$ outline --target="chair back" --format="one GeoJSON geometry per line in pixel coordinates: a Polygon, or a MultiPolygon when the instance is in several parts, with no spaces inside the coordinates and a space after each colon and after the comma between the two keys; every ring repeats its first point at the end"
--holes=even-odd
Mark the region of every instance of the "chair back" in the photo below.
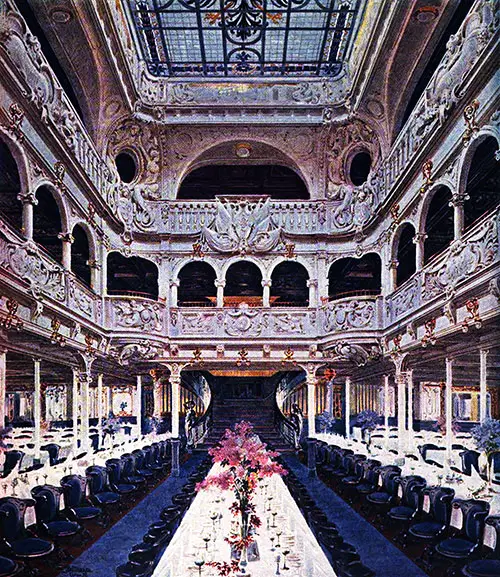
{"type": "Polygon", "coordinates": [[[444,526],[448,526],[450,521],[452,508],[451,504],[455,494],[453,489],[446,487],[432,487],[424,489],[424,494],[429,495],[430,503],[430,513],[433,518],[444,526]]]}
{"type": "Polygon", "coordinates": [[[131,454],[135,456],[136,469],[140,469],[144,468],[145,455],[143,450],[139,449],[135,449],[131,454]]]}
{"type": "Polygon", "coordinates": [[[58,444],[54,443],[50,443],[46,445],[41,447],[41,450],[47,451],[49,455],[49,462],[51,466],[57,465],[59,457],[60,447],[58,444]]]}
{"type": "Polygon", "coordinates": [[[5,497],[0,499],[0,536],[8,542],[14,541],[22,537],[25,530],[25,526],[24,519],[27,508],[36,505],[32,499],[21,499],[13,497],[5,497]]]}
{"type": "Polygon", "coordinates": [[[472,467],[479,473],[479,461],[480,453],[476,451],[472,450],[466,450],[459,453],[462,461],[462,469],[464,473],[469,476],[472,474],[472,467]]]}
{"type": "Polygon", "coordinates": [[[120,483],[122,471],[122,460],[114,458],[106,460],[106,467],[108,474],[108,479],[112,485],[117,485],[120,483]]]}
{"type": "Polygon", "coordinates": [[[85,477],[78,475],[70,475],[63,477],[60,481],[61,486],[63,489],[65,507],[69,508],[74,508],[79,506],[85,498],[86,494],[87,480],[85,477]]]}
{"type": "Polygon", "coordinates": [[[403,494],[402,497],[402,502],[407,506],[413,509],[418,510],[420,507],[422,490],[426,487],[426,482],[423,477],[412,475],[413,476],[401,477],[399,483],[402,489],[403,494]]]}
{"type": "Polygon", "coordinates": [[[55,520],[58,516],[60,508],[60,496],[62,492],[62,488],[49,485],[44,485],[42,486],[37,486],[31,489],[31,493],[35,501],[35,511],[37,523],[48,523],[55,520]]]}
{"type": "Polygon", "coordinates": [[[472,499],[465,500],[461,499],[456,499],[453,503],[453,508],[460,508],[463,516],[462,531],[467,539],[478,544],[482,539],[485,525],[485,521],[490,509],[489,502],[472,499]]]}
{"type": "Polygon", "coordinates": [[[3,478],[7,477],[19,463],[19,468],[21,467],[22,461],[25,455],[24,451],[16,450],[12,450],[5,452],[5,458],[3,470],[3,478]]]}
{"type": "Polygon", "coordinates": [[[108,482],[107,471],[105,467],[94,465],[95,466],[88,467],[85,472],[87,479],[90,492],[93,495],[106,491],[108,487],[108,482]]]}
{"type": "Polygon", "coordinates": [[[500,559],[500,515],[493,515],[495,516],[490,516],[486,518],[485,522],[485,526],[493,527],[495,534],[494,545],[493,543],[489,544],[489,548],[493,548],[493,552],[491,555],[492,558],[500,559]]]}

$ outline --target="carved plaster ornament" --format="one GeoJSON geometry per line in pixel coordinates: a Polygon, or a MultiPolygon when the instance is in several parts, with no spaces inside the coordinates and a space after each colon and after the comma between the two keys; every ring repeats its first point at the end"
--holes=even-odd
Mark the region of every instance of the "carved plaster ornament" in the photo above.
{"type": "Polygon", "coordinates": [[[451,326],[456,324],[456,307],[452,299],[449,299],[445,304],[443,308],[443,313],[448,320],[451,326]]]}
{"type": "Polygon", "coordinates": [[[19,104],[14,102],[10,104],[7,115],[8,117],[8,121],[5,127],[18,141],[21,145],[24,139],[24,134],[22,130],[22,123],[24,119],[25,115],[24,111],[19,104]]]}
{"type": "Polygon", "coordinates": [[[161,330],[162,326],[162,313],[159,304],[142,302],[134,299],[124,301],[117,301],[113,303],[116,325],[126,327],[139,329],[143,331],[161,330]]]}
{"type": "Polygon", "coordinates": [[[159,344],[151,342],[150,340],[145,339],[135,343],[130,343],[123,346],[119,351],[118,356],[118,360],[121,365],[125,365],[135,361],[150,361],[156,359],[162,351],[162,348],[159,344]]]}
{"type": "Polygon", "coordinates": [[[295,367],[297,364],[297,362],[293,355],[295,354],[293,350],[289,345],[286,350],[283,353],[283,357],[281,363],[282,365],[286,365],[288,363],[292,363],[295,367]]]}
{"type": "Polygon", "coordinates": [[[281,235],[281,228],[274,225],[270,212],[270,198],[260,199],[256,202],[241,198],[233,200],[228,198],[223,200],[217,198],[217,213],[211,224],[202,228],[202,237],[211,249],[223,253],[239,254],[243,255],[247,254],[267,252],[278,246],[281,235]]]}
{"type": "Polygon", "coordinates": [[[249,366],[251,363],[248,357],[249,353],[247,349],[244,347],[238,351],[238,357],[236,361],[236,365],[239,367],[240,366],[249,366]]]}
{"type": "Polygon", "coordinates": [[[38,319],[42,313],[44,308],[43,304],[40,299],[38,299],[33,302],[30,309],[30,320],[35,323],[38,319]]]}
{"type": "Polygon", "coordinates": [[[74,323],[70,326],[70,338],[72,339],[76,339],[81,332],[81,324],[76,322],[72,322],[74,323]]]}
{"type": "Polygon", "coordinates": [[[499,283],[497,278],[492,278],[494,279],[491,279],[488,285],[488,292],[497,299],[497,302],[500,302],[500,290],[499,283]]]}
{"type": "Polygon", "coordinates": [[[340,360],[344,360],[350,362],[352,362],[358,366],[363,366],[369,361],[369,354],[362,345],[352,344],[346,341],[342,341],[335,344],[333,350],[334,355],[340,360]]]}
{"type": "Polygon", "coordinates": [[[216,355],[218,359],[224,358],[225,354],[225,349],[224,345],[220,344],[219,343],[216,347],[216,355]]]}
{"type": "Polygon", "coordinates": [[[60,333],[61,323],[57,318],[53,317],[51,320],[51,326],[52,332],[50,336],[50,340],[52,344],[57,344],[64,348],[66,342],[66,338],[60,333]]]}
{"type": "Polygon", "coordinates": [[[192,353],[192,357],[191,364],[195,364],[201,367],[204,363],[202,356],[202,352],[200,348],[196,347],[192,353]]]}
{"type": "Polygon", "coordinates": [[[271,346],[267,344],[264,344],[262,350],[263,358],[270,358],[271,354],[271,346]]]}
{"type": "Polygon", "coordinates": [[[430,319],[424,323],[425,330],[425,334],[422,338],[421,343],[423,348],[427,348],[428,344],[435,345],[436,341],[435,329],[436,327],[436,319],[430,319]]]}
{"type": "Polygon", "coordinates": [[[6,315],[2,310],[2,315],[0,318],[0,328],[4,329],[9,330],[13,329],[19,331],[22,329],[24,324],[17,315],[19,304],[16,300],[11,298],[6,298],[6,307],[7,311],[6,315]]]}
{"type": "Polygon", "coordinates": [[[424,181],[420,189],[420,193],[423,194],[427,191],[433,182],[432,177],[433,166],[433,162],[430,158],[424,162],[422,168],[422,172],[424,181]]]}
{"type": "Polygon", "coordinates": [[[462,332],[467,333],[472,322],[477,329],[481,328],[482,324],[482,320],[479,314],[479,301],[477,298],[473,298],[466,301],[465,305],[468,315],[462,322],[462,332]]]}

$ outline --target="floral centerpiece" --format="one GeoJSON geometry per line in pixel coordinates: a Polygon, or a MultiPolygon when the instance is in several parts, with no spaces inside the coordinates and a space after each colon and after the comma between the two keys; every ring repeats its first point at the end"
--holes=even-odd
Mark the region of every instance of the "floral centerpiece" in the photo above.
{"type": "Polygon", "coordinates": [[[107,418],[103,419],[102,427],[103,439],[109,436],[114,439],[115,434],[119,431],[121,427],[121,423],[119,418],[115,417],[111,411],[107,418]]]}
{"type": "Polygon", "coordinates": [[[214,463],[220,463],[223,468],[219,473],[210,475],[203,481],[197,485],[197,490],[215,487],[224,490],[232,490],[235,499],[230,508],[233,515],[240,517],[240,534],[227,537],[226,541],[231,545],[232,549],[240,554],[239,564],[213,563],[221,571],[230,571],[226,575],[238,568],[244,573],[247,562],[247,549],[254,539],[254,531],[261,525],[261,521],[255,513],[255,506],[252,501],[258,484],[262,479],[277,474],[282,475],[286,474],[285,469],[273,460],[279,454],[268,450],[266,445],[255,434],[250,423],[242,421],[232,429],[227,429],[221,441],[209,451],[214,463]]]}
{"type": "Polygon", "coordinates": [[[336,422],[336,419],[330,415],[329,411],[325,411],[318,415],[317,418],[318,426],[319,430],[323,433],[328,433],[332,432],[332,430],[336,422]]]}
{"type": "Polygon", "coordinates": [[[492,471],[493,465],[490,458],[493,453],[500,450],[500,421],[495,419],[487,418],[480,424],[472,428],[470,432],[472,437],[476,443],[477,449],[485,454],[487,465],[487,472],[488,480],[492,481],[492,471]]]}
{"type": "Polygon", "coordinates": [[[370,447],[371,439],[371,432],[376,429],[379,423],[380,419],[379,415],[375,411],[366,409],[360,412],[357,417],[356,423],[361,429],[368,448],[370,447]]]}

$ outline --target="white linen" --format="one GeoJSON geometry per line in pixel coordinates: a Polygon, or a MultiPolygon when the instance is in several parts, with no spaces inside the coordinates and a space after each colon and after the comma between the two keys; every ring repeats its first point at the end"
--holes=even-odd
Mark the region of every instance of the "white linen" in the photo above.
{"type": "MultiPolygon", "coordinates": [[[[261,485],[255,497],[256,513],[263,523],[257,531],[256,540],[259,551],[260,558],[248,563],[247,574],[252,577],[272,577],[276,574],[279,555],[280,573],[290,577],[335,577],[335,573],[280,476],[274,475],[270,480],[268,489],[261,485]],[[280,547],[272,551],[271,539],[280,528],[283,532],[280,536],[280,547]],[[284,557],[282,553],[286,550],[291,551],[286,560],[289,570],[283,570],[284,557]],[[267,510],[269,503],[277,513],[274,524],[271,515],[267,510]],[[270,495],[274,498],[270,501],[266,498],[270,495]]],[[[207,561],[230,562],[230,547],[223,539],[231,532],[231,523],[234,518],[228,509],[233,501],[231,492],[212,488],[201,492],[196,496],[154,572],[152,577],[198,577],[199,572],[194,563],[198,558],[207,561]],[[215,534],[216,538],[210,541],[207,549],[202,537],[215,534]],[[220,515],[215,522],[210,519],[212,512],[216,512],[220,515]]],[[[204,565],[201,572],[201,577],[210,577],[218,575],[215,568],[204,565]]],[[[218,470],[217,465],[212,468],[211,474],[218,470]]]]}

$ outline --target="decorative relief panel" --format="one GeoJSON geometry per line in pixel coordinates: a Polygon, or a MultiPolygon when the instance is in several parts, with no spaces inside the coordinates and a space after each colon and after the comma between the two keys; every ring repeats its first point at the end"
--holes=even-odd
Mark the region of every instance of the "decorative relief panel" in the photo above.
{"type": "Polygon", "coordinates": [[[352,299],[348,301],[331,302],[326,305],[323,310],[323,328],[326,333],[348,330],[370,328],[376,328],[377,323],[376,312],[376,299],[352,299]]]}
{"type": "Polygon", "coordinates": [[[134,328],[143,331],[161,331],[163,328],[163,308],[160,304],[143,300],[131,299],[117,300],[113,299],[111,303],[113,314],[114,327],[134,328]]]}
{"type": "Polygon", "coordinates": [[[386,298],[386,306],[385,310],[386,314],[386,319],[390,322],[395,322],[400,317],[412,311],[420,303],[420,293],[419,289],[420,285],[420,275],[416,275],[413,279],[399,290],[386,298]]]}
{"type": "Polygon", "coordinates": [[[82,287],[76,279],[70,277],[68,284],[68,289],[69,305],[71,309],[76,310],[89,318],[94,320],[94,300],[90,293],[82,287]]]}
{"type": "Polygon", "coordinates": [[[493,263],[498,257],[498,224],[499,216],[497,212],[493,218],[485,222],[473,235],[466,239],[454,242],[446,253],[444,259],[432,268],[424,270],[423,279],[423,298],[427,300],[444,293],[453,293],[459,283],[465,280],[471,275],[493,263]]]}

